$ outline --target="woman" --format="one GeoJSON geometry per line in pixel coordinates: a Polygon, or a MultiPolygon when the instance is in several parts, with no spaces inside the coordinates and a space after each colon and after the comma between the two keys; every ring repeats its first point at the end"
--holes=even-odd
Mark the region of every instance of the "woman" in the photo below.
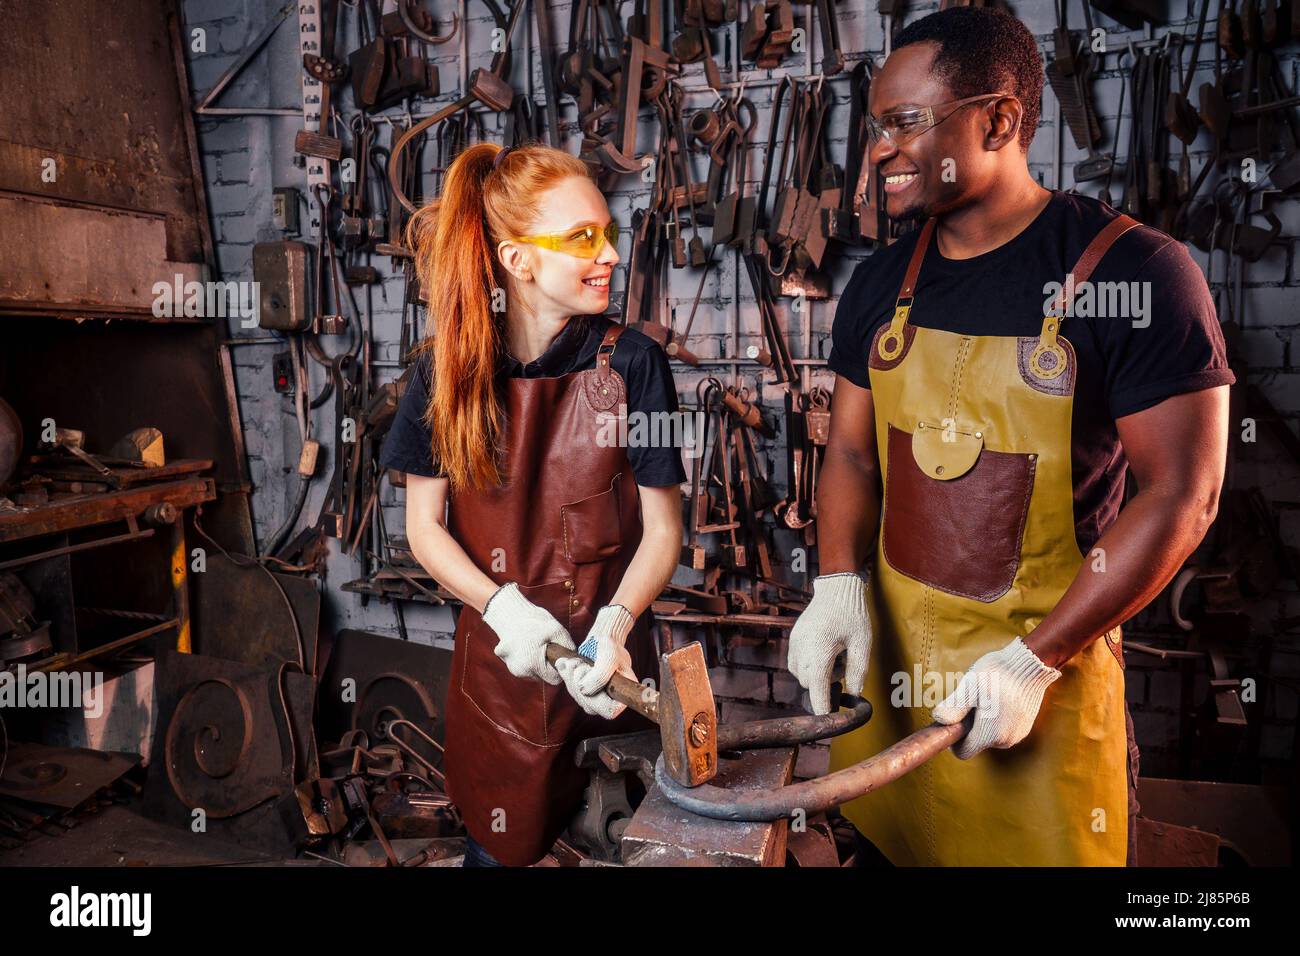
{"type": "Polygon", "coordinates": [[[580,159],[550,147],[478,144],[463,151],[448,169],[442,196],[413,217],[411,231],[417,274],[429,300],[430,332],[382,453],[381,465],[407,473],[406,528],[413,554],[436,580],[461,600],[447,705],[444,770],[469,834],[465,865],[530,865],[542,858],[579,807],[587,775],[574,764],[575,745],[585,737],[643,729],[649,724],[603,692],[613,674],[658,677],[648,607],[674,572],[681,545],[680,484],[686,479],[677,448],[616,448],[609,416],[677,411],[676,394],[666,356],[652,340],[605,318],[617,233],[606,204],[580,159]],[[547,662],[549,643],[580,651],[588,661],[547,662]]]}

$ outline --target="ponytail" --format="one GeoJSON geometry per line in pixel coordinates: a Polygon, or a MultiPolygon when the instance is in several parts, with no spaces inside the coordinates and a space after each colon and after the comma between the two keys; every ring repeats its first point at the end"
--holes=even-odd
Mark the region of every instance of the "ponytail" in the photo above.
{"type": "Polygon", "coordinates": [[[496,251],[499,241],[526,233],[533,222],[540,196],[566,176],[589,176],[585,163],[565,152],[541,145],[511,149],[496,162],[501,146],[481,142],[463,150],[447,169],[441,196],[417,211],[407,226],[408,245],[414,250],[416,274],[428,302],[428,334],[416,352],[431,352],[432,384],[424,419],[431,429],[433,458],[449,478],[453,489],[481,489],[502,483],[498,451],[504,431],[505,415],[496,379],[505,351],[506,311],[494,311],[504,288],[496,251]]]}

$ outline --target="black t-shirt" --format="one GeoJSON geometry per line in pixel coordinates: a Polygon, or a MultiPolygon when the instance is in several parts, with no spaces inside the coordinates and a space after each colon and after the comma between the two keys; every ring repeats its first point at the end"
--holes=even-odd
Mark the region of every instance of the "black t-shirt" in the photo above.
{"type": "MultiPolygon", "coordinates": [[[[381,467],[426,477],[439,477],[443,474],[433,461],[431,429],[423,420],[432,379],[430,355],[426,352],[420,356],[381,452],[381,467]]],[[[630,329],[623,332],[614,349],[610,365],[626,382],[628,413],[678,412],[677,394],[667,356],[656,342],[643,334],[630,329]]],[[[526,364],[508,356],[501,372],[509,377],[529,378],[554,377],[594,368],[598,349],[613,321],[603,316],[574,316],[540,357],[526,364]]],[[[686,481],[679,447],[627,447],[627,453],[637,485],[649,487],[671,486],[686,481]]]]}
{"type": "MultiPolygon", "coordinates": [[[[1078,361],[1072,420],[1072,464],[1077,542],[1085,555],[1117,515],[1121,503],[1127,466],[1114,420],[1147,409],[1172,396],[1235,382],[1226,360],[1222,332],[1205,278],[1182,244],[1156,229],[1142,226],[1127,232],[1113,245],[1092,274],[1091,282],[1148,283],[1145,310],[1141,318],[1066,316],[1060,332],[1074,347],[1078,361]]],[[[924,257],[908,322],[917,326],[973,335],[1038,336],[1047,303],[1046,283],[1062,283],[1089,242],[1119,213],[1093,198],[1057,192],[1036,219],[1016,237],[990,252],[965,260],[945,259],[933,238],[924,257]]],[[[869,388],[868,363],[870,345],[878,327],[890,319],[919,230],[868,257],[857,266],[838,303],[832,331],[831,369],[860,387],[869,388]]]]}

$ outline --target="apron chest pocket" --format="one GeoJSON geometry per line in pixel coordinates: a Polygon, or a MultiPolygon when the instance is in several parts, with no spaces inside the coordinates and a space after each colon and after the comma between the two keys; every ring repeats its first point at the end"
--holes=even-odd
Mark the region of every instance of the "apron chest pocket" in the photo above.
{"type": "Polygon", "coordinates": [[[604,561],[618,554],[621,549],[621,510],[619,492],[620,473],[613,478],[608,490],[577,501],[561,505],[561,519],[565,556],[576,565],[604,561]]]}
{"type": "Polygon", "coordinates": [[[989,603],[1008,593],[1016,575],[1035,475],[1035,455],[988,451],[979,432],[950,434],[945,442],[942,429],[922,424],[914,436],[889,424],[885,505],[882,539],[885,559],[898,572],[941,591],[989,603]]]}

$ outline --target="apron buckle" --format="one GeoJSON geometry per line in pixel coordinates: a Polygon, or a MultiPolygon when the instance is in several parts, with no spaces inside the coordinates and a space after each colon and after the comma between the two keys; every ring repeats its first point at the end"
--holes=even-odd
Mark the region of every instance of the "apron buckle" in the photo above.
{"type": "Polygon", "coordinates": [[[902,353],[904,346],[904,338],[903,331],[909,315],[912,301],[909,297],[906,301],[901,298],[896,306],[895,312],[888,329],[880,338],[877,347],[880,358],[886,361],[891,361],[896,358],[902,353]]]}
{"type": "Polygon", "coordinates": [[[1030,355],[1028,364],[1031,372],[1040,380],[1051,380],[1059,377],[1066,369],[1068,362],[1068,356],[1065,350],[1057,341],[1060,324],[1060,316],[1048,315],[1044,319],[1038,345],[1030,355]]]}

